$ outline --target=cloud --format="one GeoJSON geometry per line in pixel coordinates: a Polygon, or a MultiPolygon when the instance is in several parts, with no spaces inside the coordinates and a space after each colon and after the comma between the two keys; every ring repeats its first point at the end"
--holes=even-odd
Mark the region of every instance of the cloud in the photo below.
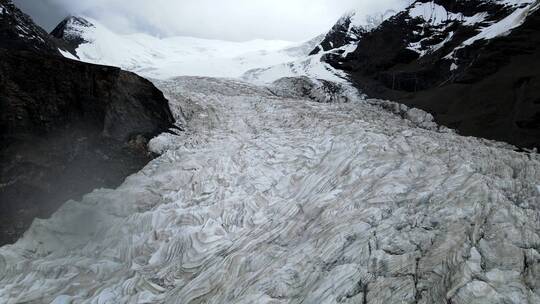
{"type": "Polygon", "coordinates": [[[162,36],[181,35],[230,40],[270,39],[299,40],[307,39],[327,31],[332,25],[345,11],[356,8],[367,14],[402,6],[406,0],[248,0],[76,0],[42,0],[61,7],[72,14],[82,14],[97,19],[115,31],[126,33],[140,31],[162,36]]]}
{"type": "Polygon", "coordinates": [[[65,17],[68,13],[63,7],[55,5],[46,0],[42,1],[30,0],[13,0],[14,3],[24,12],[31,15],[36,22],[41,26],[50,31],[55,26],[65,17]]]}

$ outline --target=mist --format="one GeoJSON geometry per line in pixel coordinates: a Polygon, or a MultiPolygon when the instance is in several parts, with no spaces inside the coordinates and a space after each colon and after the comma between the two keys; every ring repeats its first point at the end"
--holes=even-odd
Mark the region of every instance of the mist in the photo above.
{"type": "Polygon", "coordinates": [[[208,0],[129,0],[44,0],[37,3],[33,0],[14,0],[18,5],[49,31],[67,14],[88,16],[94,18],[115,31],[122,33],[144,32],[157,36],[168,36],[179,35],[215,39],[242,41],[256,39],[274,39],[296,41],[305,40],[326,32],[342,14],[351,9],[358,9],[364,14],[371,14],[389,9],[399,9],[407,4],[407,0],[339,0],[226,0],[222,1],[208,0]]]}

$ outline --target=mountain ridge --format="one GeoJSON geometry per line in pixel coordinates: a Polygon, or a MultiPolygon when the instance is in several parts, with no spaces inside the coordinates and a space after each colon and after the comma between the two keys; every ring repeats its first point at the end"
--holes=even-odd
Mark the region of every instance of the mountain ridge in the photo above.
{"type": "MultiPolygon", "coordinates": [[[[432,1],[422,0],[413,2],[411,6],[389,18],[372,30],[364,32],[358,39],[342,41],[343,31],[329,32],[326,40],[335,38],[336,43],[343,41],[346,45],[334,44],[335,52],[330,51],[321,59],[337,69],[345,72],[360,90],[372,97],[389,99],[425,110],[433,114],[438,122],[458,130],[463,134],[505,141],[526,148],[540,147],[540,109],[535,96],[539,86],[538,60],[540,35],[538,28],[539,2],[532,0],[490,0],[454,1],[438,0],[432,1]],[[509,63],[517,59],[516,65],[509,63]],[[342,50],[349,45],[349,51],[342,50]],[[518,59],[524,56],[529,59],[518,59]]],[[[334,28],[347,28],[342,18],[334,28]]]]}
{"type": "Polygon", "coordinates": [[[38,26],[32,21],[31,17],[24,13],[15,6],[11,0],[0,0],[0,40],[2,43],[2,48],[16,50],[21,50],[21,49],[41,52],[56,55],[60,55],[57,44],[58,42],[51,38],[45,30],[38,26]]]}
{"type": "Polygon", "coordinates": [[[86,27],[91,27],[94,25],[87,20],[81,17],[73,16],[68,16],[63,20],[51,31],[50,35],[61,41],[65,41],[66,50],[78,59],[78,56],[76,50],[81,44],[89,42],[83,38],[77,28],[86,27]]]}

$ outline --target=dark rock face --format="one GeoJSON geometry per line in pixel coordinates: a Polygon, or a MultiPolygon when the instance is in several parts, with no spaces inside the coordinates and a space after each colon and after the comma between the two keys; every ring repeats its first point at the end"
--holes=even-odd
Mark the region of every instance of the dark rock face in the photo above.
{"type": "Polygon", "coordinates": [[[505,141],[521,147],[540,147],[540,65],[540,14],[538,3],[509,6],[502,1],[488,0],[440,0],[430,1],[422,0],[414,3],[408,8],[382,23],[379,27],[363,34],[356,42],[358,46],[355,51],[343,57],[338,51],[323,58],[334,67],[348,72],[355,84],[364,92],[373,97],[390,99],[431,112],[438,122],[458,130],[463,134],[505,141]],[[501,35],[492,39],[474,39],[482,29],[511,17],[517,11],[527,8],[528,17],[522,25],[513,29],[508,35],[501,35]],[[424,17],[417,17],[418,12],[424,13],[424,17]]]}
{"type": "Polygon", "coordinates": [[[2,103],[2,136],[19,136],[29,134],[45,134],[72,122],[81,122],[99,132],[101,136],[120,141],[126,141],[137,135],[152,136],[170,127],[173,119],[162,93],[148,81],[132,73],[123,71],[118,68],[94,65],[66,59],[56,56],[39,55],[31,52],[21,52],[0,50],[3,61],[0,62],[2,103]]]}
{"type": "MultiPolygon", "coordinates": [[[[112,67],[93,65],[63,58],[52,48],[39,45],[12,42],[3,27],[0,36],[0,99],[0,234],[0,245],[16,241],[36,217],[49,217],[65,200],[74,199],[97,188],[118,186],[127,176],[141,169],[153,156],[147,151],[146,144],[149,139],[173,126],[174,120],[163,94],[148,81],[134,74],[112,67]]],[[[17,25],[27,28],[37,27],[28,19],[18,19],[30,24],[17,25]]],[[[6,8],[6,0],[0,0],[0,4],[6,8]]],[[[8,32],[14,30],[7,27],[8,32]]]]}
{"type": "Polygon", "coordinates": [[[58,50],[57,45],[53,38],[48,35],[46,31],[34,24],[34,23],[29,16],[23,13],[9,0],[0,0],[0,43],[3,49],[29,50],[38,51],[42,53],[55,54],[60,54],[58,50]]]}

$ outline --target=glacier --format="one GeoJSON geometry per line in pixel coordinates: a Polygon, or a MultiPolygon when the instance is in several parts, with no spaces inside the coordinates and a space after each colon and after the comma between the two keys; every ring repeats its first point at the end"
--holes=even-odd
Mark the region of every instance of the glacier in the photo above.
{"type": "Polygon", "coordinates": [[[158,135],[149,146],[161,155],[127,180],[117,189],[98,189],[78,201],[69,201],[49,219],[37,219],[19,242],[0,248],[0,303],[21,303],[425,303],[540,303],[540,157],[535,153],[517,153],[508,144],[458,135],[450,129],[436,125],[428,113],[386,101],[367,99],[344,83],[290,77],[262,87],[235,79],[199,77],[180,77],[154,82],[166,95],[179,124],[186,132],[158,135]]]}
{"type": "MultiPolygon", "coordinates": [[[[159,156],[139,172],[127,178],[118,189],[97,189],[80,200],[67,201],[50,219],[38,219],[17,243],[0,248],[0,303],[104,304],[133,303],[461,303],[540,303],[540,157],[536,151],[518,152],[510,144],[465,136],[435,123],[429,113],[389,101],[368,98],[351,86],[346,75],[320,60],[335,51],[351,52],[356,44],[306,56],[319,38],[303,43],[257,41],[237,43],[182,37],[160,39],[144,35],[117,35],[92,20],[93,27],[74,29],[87,41],[76,50],[80,60],[123,67],[151,79],[166,96],[181,132],[164,133],[151,140],[148,147],[159,156]]],[[[421,15],[434,22],[442,21],[431,15],[438,10],[422,9],[421,15]]],[[[511,3],[532,2],[528,0],[496,0],[511,3]]],[[[481,15],[466,22],[482,22],[481,15]]]]}

